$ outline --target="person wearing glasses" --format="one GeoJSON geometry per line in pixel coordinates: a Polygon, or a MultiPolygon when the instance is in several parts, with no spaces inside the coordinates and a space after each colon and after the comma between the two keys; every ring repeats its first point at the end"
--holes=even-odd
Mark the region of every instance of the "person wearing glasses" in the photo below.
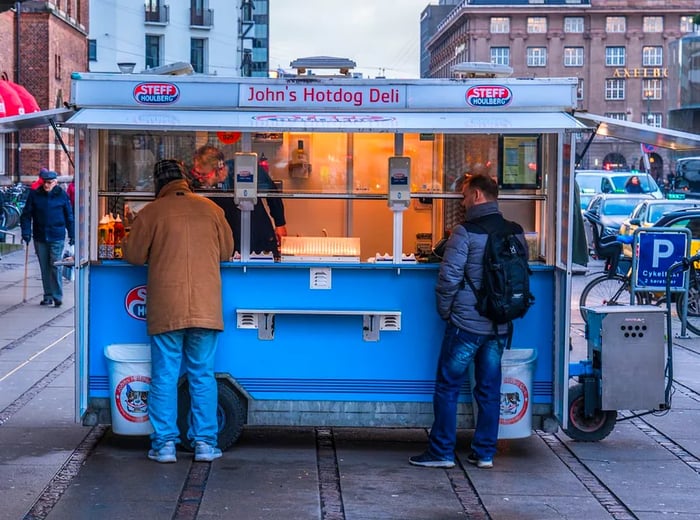
{"type": "MultiPolygon", "coordinates": [[[[261,200],[254,206],[251,217],[251,242],[250,252],[271,252],[276,260],[280,258],[279,248],[282,237],[287,235],[284,207],[282,198],[264,198],[269,212],[265,209],[261,200]]],[[[193,160],[193,167],[190,173],[190,183],[195,191],[233,191],[234,160],[225,160],[223,153],[216,146],[204,145],[196,150],[193,160]]],[[[227,221],[232,229],[236,251],[240,252],[241,228],[241,211],[235,204],[233,197],[208,197],[224,210],[227,221]]],[[[258,174],[257,186],[259,191],[278,191],[266,168],[267,161],[261,161],[258,165],[258,174]]]]}
{"type": "Polygon", "coordinates": [[[20,220],[22,239],[28,246],[33,237],[35,250],[40,266],[43,289],[43,298],[39,305],[61,307],[63,298],[61,268],[53,265],[62,259],[67,231],[70,246],[74,244],[74,232],[73,209],[68,195],[58,184],[56,171],[42,170],[40,175],[43,182],[41,186],[30,192],[22,212],[20,220]]]}

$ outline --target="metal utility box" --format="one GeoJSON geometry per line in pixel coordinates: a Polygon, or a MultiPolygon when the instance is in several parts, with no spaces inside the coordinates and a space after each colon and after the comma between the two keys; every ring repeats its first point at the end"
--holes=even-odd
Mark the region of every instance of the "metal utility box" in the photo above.
{"type": "Polygon", "coordinates": [[[664,408],[665,398],[665,364],[666,360],[665,323],[665,309],[653,306],[641,305],[631,306],[603,306],[589,308],[587,333],[588,357],[592,361],[594,373],[600,374],[601,410],[650,410],[664,408]]]}

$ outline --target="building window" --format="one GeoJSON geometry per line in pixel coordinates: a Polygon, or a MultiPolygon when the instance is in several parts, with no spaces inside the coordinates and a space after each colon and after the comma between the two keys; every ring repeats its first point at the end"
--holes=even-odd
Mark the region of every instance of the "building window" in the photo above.
{"type": "Polygon", "coordinates": [[[491,17],[490,22],[490,33],[510,33],[510,17],[491,17]]]}
{"type": "Polygon", "coordinates": [[[490,49],[491,63],[495,64],[504,65],[510,65],[510,47],[493,47],[490,49]]]}
{"type": "Polygon", "coordinates": [[[97,43],[95,39],[89,39],[88,42],[88,61],[97,61],[97,43]]]}
{"type": "Polygon", "coordinates": [[[546,17],[527,17],[527,33],[547,33],[547,21],[546,17]]]}
{"type": "Polygon", "coordinates": [[[662,100],[662,90],[663,84],[661,79],[646,79],[642,81],[642,96],[644,100],[662,100]]]}
{"type": "Polygon", "coordinates": [[[547,59],[547,51],[546,47],[527,47],[527,66],[532,67],[545,67],[547,59]]]}
{"type": "Polygon", "coordinates": [[[205,73],[205,61],[206,39],[196,38],[191,38],[191,58],[190,62],[193,68],[194,72],[199,73],[205,73]]]}
{"type": "Polygon", "coordinates": [[[642,119],[642,123],[650,126],[657,127],[662,127],[663,117],[661,113],[651,113],[649,114],[645,114],[642,119]]]}
{"type": "Polygon", "coordinates": [[[255,15],[267,15],[268,13],[268,1],[270,0],[255,0],[253,1],[254,7],[254,11],[255,15]]]}
{"type": "Polygon", "coordinates": [[[578,80],[577,93],[577,97],[576,95],[577,100],[583,100],[584,98],[584,81],[581,77],[578,80]]]}
{"type": "Polygon", "coordinates": [[[659,46],[643,46],[642,65],[646,67],[658,66],[662,66],[663,62],[663,47],[659,46]]]}
{"type": "Polygon", "coordinates": [[[584,33],[584,17],[564,17],[564,33],[584,33]]]}
{"type": "Polygon", "coordinates": [[[625,47],[606,47],[605,52],[605,66],[625,66],[625,47]]]}
{"type": "Polygon", "coordinates": [[[607,16],[606,19],[606,32],[611,33],[626,33],[626,18],[623,16],[607,16]]]}
{"type": "Polygon", "coordinates": [[[689,33],[698,32],[698,27],[693,22],[693,16],[681,16],[680,21],[680,31],[683,33],[689,33]]]}
{"type": "Polygon", "coordinates": [[[564,47],[564,66],[569,67],[578,67],[583,66],[584,62],[584,47],[564,47]]]}
{"type": "Polygon", "coordinates": [[[155,35],[146,35],[145,40],[145,65],[147,69],[154,68],[161,65],[161,36],[155,35]]]}
{"type": "Polygon", "coordinates": [[[54,75],[55,79],[60,80],[61,78],[61,56],[57,54],[55,54],[54,67],[54,75]]]}
{"type": "Polygon", "coordinates": [[[663,32],[663,17],[659,16],[644,16],[643,19],[643,32],[648,33],[659,33],[663,32]]]}
{"type": "Polygon", "coordinates": [[[605,79],[605,100],[625,100],[625,79],[605,79]]]}
{"type": "Polygon", "coordinates": [[[623,112],[607,112],[603,115],[606,117],[617,120],[626,121],[627,119],[627,114],[623,112]]]}

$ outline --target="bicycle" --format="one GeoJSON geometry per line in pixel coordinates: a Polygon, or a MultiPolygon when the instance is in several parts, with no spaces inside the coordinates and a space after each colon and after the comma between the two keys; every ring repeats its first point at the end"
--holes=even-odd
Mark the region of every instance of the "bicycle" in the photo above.
{"type": "Polygon", "coordinates": [[[12,186],[4,187],[0,188],[0,201],[2,201],[0,215],[0,229],[9,230],[14,228],[19,225],[21,213],[29,193],[30,188],[21,183],[18,183],[12,186]]]}
{"type": "MultiPolygon", "coordinates": [[[[597,258],[605,261],[605,267],[603,273],[586,284],[579,299],[579,310],[584,323],[587,323],[587,314],[586,307],[603,306],[629,305],[632,300],[631,259],[622,255],[622,244],[614,237],[610,236],[601,238],[596,223],[591,220],[591,229],[593,237],[594,253],[597,258]]],[[[640,304],[659,305],[665,301],[665,295],[652,292],[635,292],[635,303],[640,304]]],[[[697,301],[698,315],[698,330],[700,330],[700,276],[699,274],[697,301]]]]}
{"type": "MultiPolygon", "coordinates": [[[[689,281],[687,295],[687,304],[686,325],[687,329],[700,336],[700,270],[691,265],[689,272],[689,281]]],[[[683,315],[684,298],[676,298],[676,312],[679,317],[683,315]]]]}

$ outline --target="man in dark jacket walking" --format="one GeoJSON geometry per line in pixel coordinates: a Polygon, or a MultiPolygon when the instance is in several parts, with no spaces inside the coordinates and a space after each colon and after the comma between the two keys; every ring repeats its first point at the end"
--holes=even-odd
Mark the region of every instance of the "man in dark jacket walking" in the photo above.
{"type": "Polygon", "coordinates": [[[61,307],[63,298],[61,268],[53,265],[62,259],[67,230],[70,245],[74,244],[74,231],[73,210],[68,196],[64,190],[58,186],[57,176],[56,172],[42,169],[40,176],[43,183],[36,190],[31,190],[22,212],[20,221],[23,240],[28,246],[33,236],[35,249],[40,265],[44,295],[40,305],[53,305],[57,307],[61,307]]]}
{"type": "Polygon", "coordinates": [[[494,323],[477,312],[477,296],[465,280],[465,272],[477,288],[481,287],[483,275],[483,260],[488,234],[495,231],[509,231],[516,234],[527,251],[522,226],[504,219],[498,208],[498,185],[491,177],[484,175],[471,175],[465,181],[462,192],[466,219],[464,225],[455,226],[447,241],[436,287],[437,312],[447,322],[438,363],[434,396],[434,422],[431,429],[428,448],[423,454],[409,458],[410,463],[417,466],[447,468],[453,467],[457,422],[456,417],[458,396],[467,374],[470,363],[474,361],[475,384],[473,394],[478,410],[478,418],[467,461],[481,468],[492,468],[496,448],[500,415],[501,359],[508,335],[508,324],[494,327],[494,323]]]}

